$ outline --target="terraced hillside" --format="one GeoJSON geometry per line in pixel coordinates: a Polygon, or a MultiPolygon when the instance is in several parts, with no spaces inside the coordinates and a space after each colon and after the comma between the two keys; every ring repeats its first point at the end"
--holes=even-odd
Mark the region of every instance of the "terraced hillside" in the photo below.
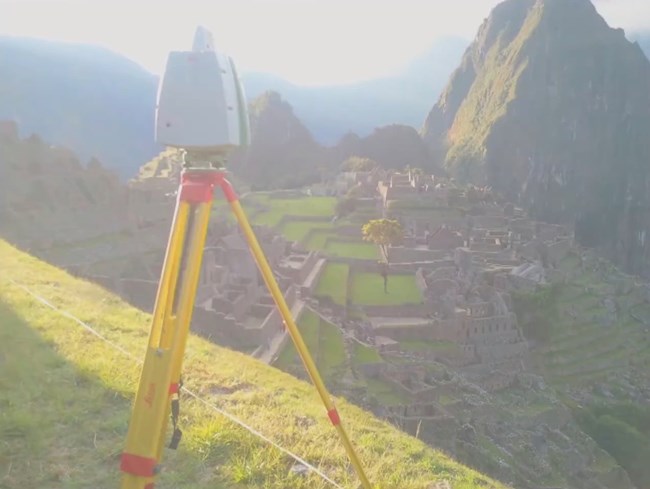
{"type": "MultiPolygon", "coordinates": [[[[28,487],[68,488],[117,487],[119,477],[118,464],[139,369],[135,360],[143,355],[150,316],[130,307],[98,286],[77,279],[0,241],[0,366],[0,486],[9,489],[28,487]],[[72,316],[88,324],[123,351],[118,350],[83,328],[72,316]],[[33,294],[46,299],[50,306],[39,301],[33,294]]],[[[294,461],[216,413],[212,406],[222,409],[243,420],[284,447],[304,457],[346,488],[356,487],[356,481],[311,386],[244,356],[191,336],[186,357],[185,385],[205,400],[205,404],[185,395],[182,404],[182,425],[185,435],[179,451],[165,453],[166,468],[161,477],[160,487],[225,488],[330,488],[321,478],[292,471],[294,461]]],[[[376,488],[425,489],[447,480],[455,489],[503,487],[499,484],[460,465],[342,400],[338,406],[376,488]]]]}
{"type": "MultiPolygon", "coordinates": [[[[650,320],[650,308],[646,287],[638,283],[634,277],[621,273],[608,262],[586,254],[581,258],[574,255],[566,258],[561,265],[561,279],[554,281],[550,287],[532,294],[539,309],[529,325],[540,330],[529,332],[540,341],[535,353],[537,367],[571,410],[584,431],[589,435],[626,470],[636,487],[648,487],[650,476],[647,461],[650,456],[650,320]]],[[[517,299],[530,301],[531,296],[517,299]]]]}
{"type": "MultiPolygon", "coordinates": [[[[366,208],[340,220],[333,219],[334,200],[286,194],[254,194],[247,195],[245,205],[253,221],[270,225],[288,238],[297,240],[306,248],[317,249],[330,258],[314,291],[318,306],[306,315],[300,326],[330,389],[433,445],[442,445],[446,451],[478,470],[494,474],[515,487],[633,488],[627,473],[621,469],[624,460],[607,449],[583,424],[575,403],[568,394],[574,388],[564,389],[573,371],[566,367],[578,369],[580,360],[588,367],[600,361],[589,353],[590,338],[597,343],[593,324],[607,309],[599,294],[609,287],[600,276],[570,272],[577,267],[577,254],[563,263],[557,275],[560,283],[551,288],[567,307],[582,307],[592,315],[586,316],[580,309],[587,337],[580,336],[580,324],[565,324],[555,320],[565,313],[541,308],[550,331],[537,355],[540,360],[519,374],[513,385],[500,391],[486,391],[472,376],[479,375],[471,368],[453,368],[444,360],[457,355],[459,344],[442,341],[398,341],[387,348],[362,342],[355,334],[353,323],[374,306],[420,304],[422,297],[412,275],[392,273],[389,279],[389,295],[384,292],[381,276],[357,267],[358,259],[372,265],[374,258],[357,254],[357,246],[370,246],[361,240],[360,225],[376,209],[366,208]],[[586,344],[574,362],[571,351],[554,366],[548,359],[582,341],[586,344]],[[332,253],[328,246],[333,239],[344,249],[341,254],[332,253]],[[402,380],[406,370],[411,372],[408,382],[402,380]]],[[[274,365],[301,378],[306,378],[297,355],[290,345],[282,351],[274,365]]],[[[456,217],[461,214],[456,207],[428,208],[428,218],[456,217]]],[[[404,205],[391,207],[391,213],[411,215],[416,209],[404,205]]],[[[614,352],[611,360],[619,362],[626,353],[614,352]]]]}
{"type": "Polygon", "coordinates": [[[561,269],[570,278],[564,282],[555,284],[554,300],[549,309],[555,309],[555,319],[551,322],[547,340],[539,351],[540,359],[546,378],[559,388],[577,388],[611,380],[615,383],[623,378],[639,374],[638,380],[650,380],[647,368],[650,364],[650,334],[647,329],[650,318],[650,306],[634,286],[635,278],[619,273],[606,262],[596,260],[591,264],[581,264],[575,255],[563,261],[561,269]]]}
{"type": "Polygon", "coordinates": [[[337,262],[336,259],[347,259],[366,260],[370,262],[378,261],[380,257],[378,246],[362,240],[361,226],[370,219],[378,217],[378,211],[371,204],[359,209],[340,220],[334,219],[336,199],[332,197],[309,197],[295,193],[250,193],[242,200],[254,224],[270,226],[290,240],[296,241],[305,249],[318,251],[334,260],[327,264],[316,289],[316,297],[328,297],[336,304],[343,306],[347,304],[359,306],[417,304],[423,300],[412,275],[392,274],[389,279],[391,294],[385,294],[383,290],[383,280],[378,273],[350,273],[350,267],[344,262],[337,262]]]}

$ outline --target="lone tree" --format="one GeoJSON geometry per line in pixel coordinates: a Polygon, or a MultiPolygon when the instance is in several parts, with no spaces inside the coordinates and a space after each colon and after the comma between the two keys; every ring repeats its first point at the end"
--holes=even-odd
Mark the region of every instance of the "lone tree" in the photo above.
{"type": "Polygon", "coordinates": [[[357,156],[352,156],[347,159],[341,164],[341,170],[351,172],[366,172],[372,170],[378,166],[377,162],[369,158],[357,156]]]}
{"type": "Polygon", "coordinates": [[[362,227],[363,239],[376,244],[380,246],[384,260],[389,263],[388,252],[388,247],[399,245],[402,241],[404,236],[404,232],[400,224],[397,220],[383,219],[371,220],[362,227]]]}

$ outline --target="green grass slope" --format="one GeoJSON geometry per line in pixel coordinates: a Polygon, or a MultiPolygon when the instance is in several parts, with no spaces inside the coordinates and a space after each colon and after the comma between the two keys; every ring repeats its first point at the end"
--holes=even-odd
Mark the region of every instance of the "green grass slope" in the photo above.
{"type": "MultiPolygon", "coordinates": [[[[4,489],[31,487],[65,488],[118,487],[120,475],[118,467],[139,370],[137,363],[66,316],[42,304],[11,280],[18,282],[54,305],[96,328],[104,336],[140,359],[144,353],[150,318],[94,284],[79,280],[0,241],[0,486],[4,489]]],[[[345,488],[356,488],[358,484],[337,438],[312,387],[244,355],[218,347],[194,336],[189,339],[184,372],[185,385],[209,402],[233,414],[278,443],[316,465],[345,488]]],[[[202,404],[183,396],[181,426],[185,434],[178,452],[165,451],[164,468],[157,487],[200,488],[323,488],[331,486],[316,476],[292,475],[293,460],[202,404]]],[[[339,410],[375,488],[434,488],[437,481],[448,480],[455,489],[502,487],[344,401],[338,401],[339,410]]]]}

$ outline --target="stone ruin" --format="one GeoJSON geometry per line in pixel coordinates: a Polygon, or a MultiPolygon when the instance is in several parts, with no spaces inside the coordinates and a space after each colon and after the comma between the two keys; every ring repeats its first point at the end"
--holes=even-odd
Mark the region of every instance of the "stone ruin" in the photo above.
{"type": "MultiPolygon", "coordinates": [[[[166,151],[143,167],[139,175],[125,185],[96,161],[91,161],[84,167],[68,149],[49,146],[36,136],[20,140],[15,123],[1,123],[0,140],[5,158],[2,169],[5,177],[0,184],[0,228],[5,238],[38,257],[57,265],[80,277],[90,279],[115,292],[137,307],[150,312],[153,308],[175,203],[180,173],[180,155],[175,151],[166,151]],[[6,185],[20,179],[24,185],[6,185]]],[[[197,332],[230,346],[263,354],[269,350],[274,338],[283,335],[283,324],[261,279],[248,249],[237,229],[215,211],[211,220],[196,303],[193,325],[197,332]]],[[[299,317],[302,307],[301,295],[307,296],[315,289],[326,262],[316,254],[299,250],[269,229],[257,228],[256,233],[295,317],[299,317]]]]}
{"type": "Polygon", "coordinates": [[[379,182],[378,191],[390,216],[392,204],[400,204],[398,218],[408,233],[403,245],[390,249],[391,266],[396,273],[414,273],[424,301],[419,306],[364,307],[368,320],[358,329],[359,339],[375,345],[386,355],[441,362],[462,369],[491,391],[511,386],[514,373],[525,368],[528,346],[517,324],[510,295],[513,290],[533,289],[546,283],[546,271],[555,267],[572,249],[573,239],[566,227],[532,221],[511,204],[498,204],[487,201],[471,202],[449,182],[429,176],[393,173],[386,181],[379,182]],[[406,209],[409,204],[430,205],[436,210],[442,199],[432,196],[444,188],[448,207],[452,195],[454,205],[466,205],[471,209],[463,218],[454,215],[410,218],[406,209]],[[448,342],[458,346],[449,352],[427,353],[399,352],[400,341],[427,341],[448,342]]]}
{"type": "MultiPolygon", "coordinates": [[[[540,269],[536,261],[551,266],[560,260],[571,242],[563,228],[527,220],[515,207],[480,202],[470,204],[472,211],[462,217],[455,216],[428,218],[424,215],[411,222],[410,233],[403,246],[391,249],[390,255],[395,273],[414,274],[424,300],[421,304],[364,307],[368,320],[365,329],[365,339],[374,344],[382,343],[384,351],[396,351],[399,341],[449,341],[459,346],[454,351],[437,356],[452,365],[491,364],[519,356],[526,349],[510,306],[508,290],[541,281],[532,271],[540,269]]],[[[49,242],[36,247],[34,237],[28,237],[30,246],[38,250],[41,256],[79,275],[97,281],[143,309],[152,309],[172,215],[180,167],[177,153],[165,152],[144,167],[140,175],[116,191],[118,198],[89,204],[81,214],[65,222],[58,222],[55,214],[47,213],[47,220],[54,223],[54,232],[47,231],[49,242]]],[[[213,216],[196,300],[195,325],[198,332],[223,344],[248,351],[278,350],[273,345],[277,337],[284,336],[282,322],[262,281],[245,242],[237,229],[218,216],[213,216]]],[[[303,251],[268,228],[259,227],[256,232],[290,306],[298,313],[305,301],[311,299],[328,259],[316,253],[303,251]]],[[[375,171],[345,176],[350,185],[375,186],[387,211],[391,203],[415,203],[419,206],[445,206],[462,204],[463,196],[451,182],[414,172],[404,174],[375,171]]],[[[353,259],[351,266],[361,271],[373,271],[376,264],[353,259]]],[[[87,171],[89,177],[101,179],[101,171],[91,165],[87,171]]],[[[52,155],[62,162],[70,157],[64,152],[52,155]]],[[[12,128],[5,128],[5,137],[14,137],[12,128]]],[[[400,219],[408,221],[407,211],[400,219]]],[[[70,218],[70,211],[61,214],[70,218]]]]}

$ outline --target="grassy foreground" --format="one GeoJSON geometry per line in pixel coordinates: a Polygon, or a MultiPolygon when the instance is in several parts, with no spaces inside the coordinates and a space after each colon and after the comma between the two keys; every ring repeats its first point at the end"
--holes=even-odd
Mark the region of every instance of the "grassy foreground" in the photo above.
{"type": "MultiPolygon", "coordinates": [[[[0,241],[0,487],[7,489],[31,487],[66,488],[119,487],[118,466],[140,368],[134,361],[83,329],[78,324],[41,304],[9,280],[14,280],[97,329],[100,333],[138,357],[143,357],[150,316],[129,306],[114,295],[93,284],[79,280],[0,241]]],[[[216,346],[197,337],[189,338],[184,374],[185,384],[207,400],[242,419],[284,447],[305,458],[346,488],[357,488],[357,481],[312,386],[246,356],[216,346]]],[[[181,404],[184,437],[178,452],[164,451],[164,469],[156,487],[189,489],[202,488],[324,488],[332,486],[316,476],[294,475],[290,470],[295,461],[186,395],[181,404]]],[[[454,489],[502,487],[342,400],[337,405],[376,489],[427,489],[446,479],[454,489]]]]}

